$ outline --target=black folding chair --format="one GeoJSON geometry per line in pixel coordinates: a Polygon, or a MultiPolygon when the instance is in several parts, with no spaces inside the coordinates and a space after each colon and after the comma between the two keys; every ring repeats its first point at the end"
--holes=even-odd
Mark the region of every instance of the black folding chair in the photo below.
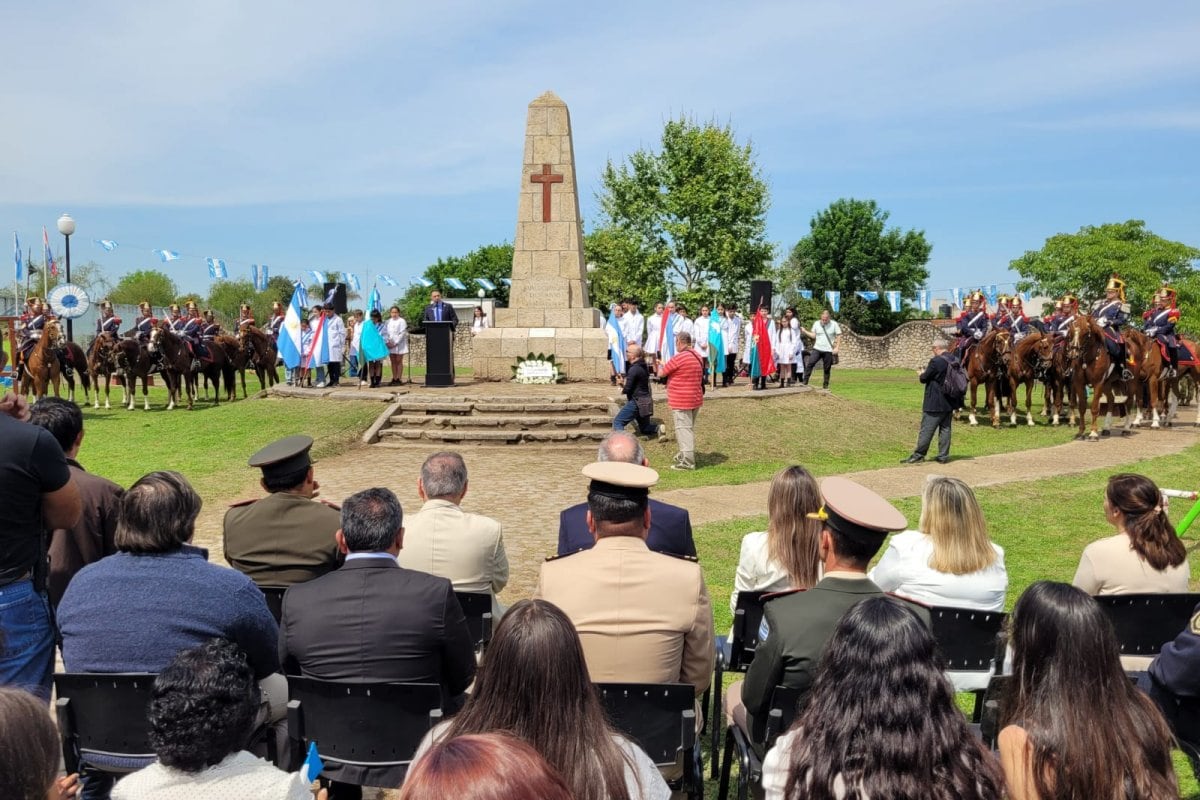
{"type": "Polygon", "coordinates": [[[411,761],[423,737],[442,718],[440,685],[434,684],[369,683],[343,683],[289,675],[288,734],[293,765],[301,764],[310,741],[316,741],[321,759],[325,764],[324,777],[353,785],[397,788],[402,784],[411,761]]]}
{"type": "Polygon", "coordinates": [[[492,597],[491,593],[477,592],[464,592],[456,591],[455,594],[463,610],[472,639],[477,654],[482,654],[491,639],[493,626],[492,597]]]}
{"type": "Polygon", "coordinates": [[[716,636],[716,656],[713,685],[711,690],[712,698],[711,712],[706,723],[711,729],[711,777],[716,780],[718,772],[718,759],[716,755],[720,748],[720,734],[722,727],[723,676],[726,671],[743,673],[747,671],[759,642],[759,631],[763,614],[763,598],[768,592],[739,592],[730,637],[716,636]]]}
{"type": "Polygon", "coordinates": [[[703,798],[703,777],[696,731],[695,692],[691,684],[639,684],[606,683],[595,685],[613,727],[638,744],[650,757],[659,768],[683,767],[679,786],[672,786],[673,791],[682,791],[690,798],[703,798]]]}
{"type": "Polygon", "coordinates": [[[149,726],[147,711],[156,674],[147,673],[83,674],[77,673],[60,673],[53,676],[56,698],[56,714],[62,743],[64,763],[68,774],[79,771],[81,758],[94,768],[115,774],[125,774],[153,762],[157,757],[149,741],[149,726]],[[115,767],[106,765],[115,759],[136,759],[142,762],[139,766],[115,767]]]}
{"type": "Polygon", "coordinates": [[[972,721],[980,722],[984,696],[990,675],[1001,672],[1003,668],[1006,641],[1003,635],[1006,613],[993,612],[953,607],[938,606],[930,608],[932,631],[948,672],[978,673],[978,681],[960,691],[971,691],[976,695],[972,721]]]}
{"type": "Polygon", "coordinates": [[[1113,624],[1122,656],[1156,657],[1163,646],[1187,628],[1200,600],[1200,594],[1192,593],[1175,594],[1133,594],[1096,596],[1095,599],[1113,624]]]}
{"type": "MultiPolygon", "coordinates": [[[[727,800],[735,748],[739,765],[738,786],[738,800],[747,800],[751,784],[758,785],[762,779],[762,758],[752,744],[748,732],[731,722],[728,728],[720,774],[719,800],[727,800]]],[[[762,750],[763,754],[775,744],[776,739],[790,727],[796,715],[799,696],[798,690],[780,686],[775,686],[767,718],[765,745],[762,750]]]]}
{"type": "Polygon", "coordinates": [[[268,609],[278,624],[281,620],[282,612],[283,597],[288,587],[278,587],[271,586],[267,587],[259,587],[265,598],[268,609]]]}
{"type": "Polygon", "coordinates": [[[993,750],[997,750],[997,740],[1000,727],[999,723],[1009,699],[1009,695],[1014,685],[1014,678],[1010,675],[996,675],[991,678],[985,691],[982,703],[982,713],[980,717],[980,736],[986,746],[993,750]]]}

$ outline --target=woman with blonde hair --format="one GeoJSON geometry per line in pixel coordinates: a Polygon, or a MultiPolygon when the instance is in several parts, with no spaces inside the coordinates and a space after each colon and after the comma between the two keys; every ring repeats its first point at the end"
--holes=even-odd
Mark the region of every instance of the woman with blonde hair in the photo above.
{"type": "Polygon", "coordinates": [[[817,583],[819,562],[818,548],[822,521],[806,516],[819,510],[822,505],[820,490],[815,478],[803,466],[791,466],[776,473],[771,482],[768,498],[768,530],[748,533],[742,540],[734,587],[730,600],[730,610],[736,610],[738,596],[741,591],[779,591],[789,589],[809,588],[817,583]]]}
{"type": "Polygon", "coordinates": [[[892,537],[887,550],[869,576],[882,590],[929,605],[998,611],[1003,610],[1008,581],[1003,549],[990,541],[982,511],[971,488],[960,479],[930,475],[923,492],[919,530],[904,531],[892,537]]]}

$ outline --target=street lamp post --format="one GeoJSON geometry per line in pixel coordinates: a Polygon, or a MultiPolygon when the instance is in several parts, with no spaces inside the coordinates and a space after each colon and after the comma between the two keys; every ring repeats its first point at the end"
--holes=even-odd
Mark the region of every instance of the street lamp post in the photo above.
{"type": "MultiPolygon", "coordinates": [[[[67,283],[71,283],[70,237],[75,231],[76,227],[75,222],[71,216],[65,213],[57,220],[57,226],[60,233],[64,235],[65,241],[65,274],[67,283]]],[[[69,342],[73,342],[73,320],[68,316],[67,323],[67,338],[69,342]]]]}

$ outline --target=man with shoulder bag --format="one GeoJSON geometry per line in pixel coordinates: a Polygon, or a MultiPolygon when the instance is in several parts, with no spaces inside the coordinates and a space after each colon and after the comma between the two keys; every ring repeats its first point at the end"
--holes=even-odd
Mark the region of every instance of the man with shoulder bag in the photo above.
{"type": "Polygon", "coordinates": [[[948,353],[950,341],[940,334],[932,344],[933,356],[924,370],[918,372],[919,381],[925,385],[922,420],[917,445],[912,454],[900,462],[908,464],[924,461],[932,440],[934,432],[938,432],[938,454],[935,461],[943,464],[949,461],[952,417],[956,410],[961,407],[965,391],[965,373],[961,365],[953,355],[948,353]]]}
{"type": "Polygon", "coordinates": [[[626,348],[626,371],[622,379],[622,392],[627,398],[627,402],[616,415],[613,421],[613,430],[624,430],[626,426],[636,421],[638,432],[647,437],[659,435],[659,426],[652,423],[653,405],[648,369],[641,345],[630,343],[626,348]]]}

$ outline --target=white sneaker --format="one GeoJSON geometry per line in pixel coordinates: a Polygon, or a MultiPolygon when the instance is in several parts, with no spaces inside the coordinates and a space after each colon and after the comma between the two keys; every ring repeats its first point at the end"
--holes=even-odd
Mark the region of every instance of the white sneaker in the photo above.
{"type": "Polygon", "coordinates": [[[324,388],[326,385],[326,383],[322,381],[315,383],[315,388],[324,388]]]}

